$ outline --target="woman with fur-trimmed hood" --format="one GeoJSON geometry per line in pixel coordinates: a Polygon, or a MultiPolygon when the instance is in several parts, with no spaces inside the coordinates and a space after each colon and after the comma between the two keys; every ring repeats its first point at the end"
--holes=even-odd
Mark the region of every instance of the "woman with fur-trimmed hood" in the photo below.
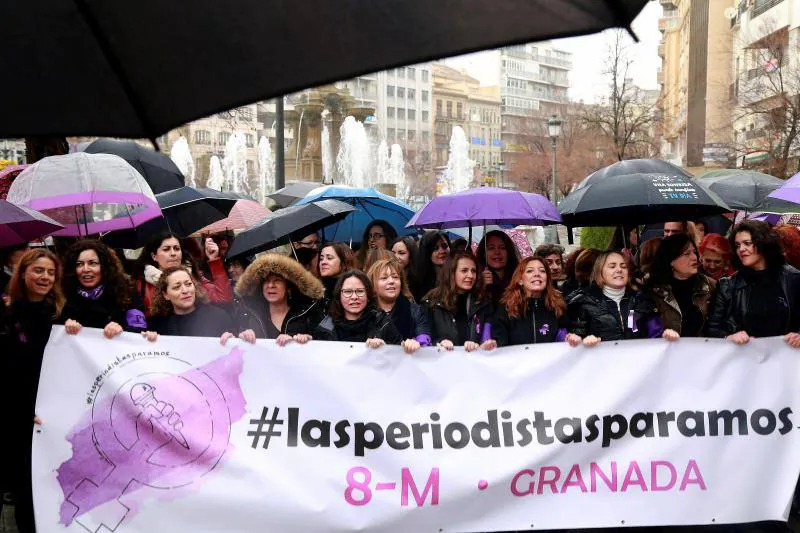
{"type": "Polygon", "coordinates": [[[324,286],[317,278],[292,258],[279,254],[269,253],[261,256],[249,265],[238,281],[235,290],[242,300],[238,319],[241,332],[240,337],[249,342],[254,342],[256,338],[276,339],[281,347],[292,340],[301,343],[311,340],[311,333],[325,315],[323,300],[324,296],[324,286]]]}

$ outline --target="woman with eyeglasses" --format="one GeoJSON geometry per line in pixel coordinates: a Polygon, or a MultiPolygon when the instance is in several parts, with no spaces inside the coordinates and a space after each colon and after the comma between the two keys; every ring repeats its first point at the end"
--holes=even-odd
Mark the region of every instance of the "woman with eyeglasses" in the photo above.
{"type": "Polygon", "coordinates": [[[381,220],[375,220],[368,225],[364,232],[359,250],[356,258],[356,262],[363,270],[368,251],[374,249],[389,249],[389,245],[393,240],[397,238],[397,232],[388,222],[381,220]]]}
{"type": "Polygon", "coordinates": [[[322,320],[313,333],[313,339],[320,340],[355,342],[365,342],[371,348],[378,348],[386,344],[400,345],[403,340],[388,314],[377,307],[375,294],[371,281],[365,273],[359,270],[350,270],[341,275],[334,290],[329,315],[322,320]]]}
{"type": "Polygon", "coordinates": [[[414,276],[417,281],[416,286],[412,286],[412,293],[416,302],[421,302],[425,295],[436,286],[439,273],[450,257],[450,242],[446,233],[439,231],[428,231],[421,237],[419,245],[419,259],[414,276]]]}
{"type": "Polygon", "coordinates": [[[699,253],[694,241],[687,233],[677,233],[662,239],[653,261],[648,282],[648,290],[658,309],[665,332],[674,331],[667,335],[674,340],[679,335],[683,337],[704,337],[708,315],[708,308],[715,291],[716,283],[713,279],[699,272],[699,253]]]}
{"type": "Polygon", "coordinates": [[[477,261],[472,254],[465,252],[457,252],[441,272],[437,286],[422,300],[422,305],[428,310],[433,342],[450,351],[456,346],[463,346],[467,352],[479,349],[493,349],[496,344],[491,337],[491,326],[489,322],[492,312],[491,302],[483,299],[481,279],[477,270],[477,261]]]}
{"type": "Polygon", "coordinates": [[[786,342],[795,349],[800,346],[800,271],[786,264],[778,237],[764,221],[744,221],[733,228],[730,239],[734,251],[733,266],[738,270],[733,276],[719,280],[715,299],[711,307],[708,329],[709,336],[727,339],[737,344],[745,344],[756,337],[783,336],[786,342]]]}

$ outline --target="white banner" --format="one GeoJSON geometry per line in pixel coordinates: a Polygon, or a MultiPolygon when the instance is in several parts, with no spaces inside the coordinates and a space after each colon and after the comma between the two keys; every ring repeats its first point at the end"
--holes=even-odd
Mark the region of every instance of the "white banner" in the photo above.
{"type": "Polygon", "coordinates": [[[277,348],[272,340],[252,345],[235,340],[223,348],[215,338],[161,338],[154,344],[129,333],[108,341],[96,330],[86,329],[74,337],[55,327],[45,355],[37,411],[44,424],[34,435],[34,488],[38,531],[182,532],[475,531],[724,523],[785,519],[800,468],[800,386],[800,355],[778,339],[759,339],[742,348],[723,341],[697,339],[609,342],[588,350],[559,344],[511,347],[490,353],[439,352],[431,347],[409,357],[395,346],[374,350],[348,343],[314,343],[277,348]]]}

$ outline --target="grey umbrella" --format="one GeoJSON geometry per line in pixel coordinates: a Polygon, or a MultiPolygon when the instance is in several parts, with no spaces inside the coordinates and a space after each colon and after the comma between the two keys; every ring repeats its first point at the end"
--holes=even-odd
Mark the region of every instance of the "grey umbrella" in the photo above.
{"type": "Polygon", "coordinates": [[[308,193],[317,188],[322,186],[322,184],[318,182],[314,182],[298,181],[280,189],[267,196],[275,201],[280,207],[286,207],[305,197],[308,193]]]}
{"type": "Polygon", "coordinates": [[[721,169],[701,174],[697,179],[722,198],[731,209],[752,212],[785,213],[795,213],[800,212],[800,205],[780,199],[767,197],[768,195],[783,185],[785,181],[776,177],[755,171],[738,169],[721,169]]]}

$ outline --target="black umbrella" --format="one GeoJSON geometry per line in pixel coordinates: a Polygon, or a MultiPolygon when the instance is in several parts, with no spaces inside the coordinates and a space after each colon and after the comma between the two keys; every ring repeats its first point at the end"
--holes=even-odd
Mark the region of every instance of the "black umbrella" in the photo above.
{"type": "Polygon", "coordinates": [[[238,234],[228,252],[228,258],[240,255],[248,255],[289,243],[293,239],[305,236],[333,223],[343,220],[355,207],[338,200],[326,199],[307,204],[291,206],[275,212],[269,215],[256,225],[238,234]]]}
{"type": "Polygon", "coordinates": [[[137,248],[142,246],[159,233],[168,232],[180,238],[188,237],[198,230],[212,223],[226,218],[239,198],[233,193],[225,193],[211,189],[185,187],[155,195],[164,217],[151,220],[134,229],[108,233],[102,239],[112,247],[125,248],[137,248]]]}
{"type": "Polygon", "coordinates": [[[442,0],[300,0],[200,0],[179,4],[162,0],[74,0],[4,1],[4,18],[13,22],[13,30],[3,33],[4,68],[14,76],[13,83],[0,84],[0,101],[11,102],[0,121],[0,138],[46,135],[101,135],[151,139],[187,122],[235,107],[369,72],[487,48],[597,32],[612,27],[628,27],[649,0],[442,0]]]}
{"type": "Polygon", "coordinates": [[[662,160],[650,159],[632,159],[617,162],[600,169],[590,175],[579,183],[575,189],[576,191],[598,181],[613,177],[643,173],[652,173],[683,176],[690,179],[692,175],[680,167],[662,160]]]}
{"type": "Polygon", "coordinates": [[[696,181],[681,175],[667,174],[640,173],[600,180],[570,194],[558,204],[564,223],[570,226],[603,226],[634,225],[675,220],[690,220],[730,211],[728,207],[718,196],[696,181]]]}
{"type": "Polygon", "coordinates": [[[785,181],[770,175],[751,170],[731,169],[722,169],[708,172],[698,176],[699,181],[721,197],[731,209],[744,211],[778,213],[793,213],[800,212],[800,205],[775,198],[768,198],[769,194],[783,185],[785,181]]]}
{"type": "Polygon", "coordinates": [[[116,155],[124,159],[140,173],[148,183],[155,194],[177,189],[184,186],[185,178],[173,161],[164,154],[135,142],[103,138],[87,144],[82,150],[88,153],[104,153],[116,155]]]}
{"type": "Polygon", "coordinates": [[[286,207],[303,198],[311,191],[323,185],[317,182],[310,182],[301,181],[292,183],[267,196],[276,202],[281,207],[286,207]]]}

